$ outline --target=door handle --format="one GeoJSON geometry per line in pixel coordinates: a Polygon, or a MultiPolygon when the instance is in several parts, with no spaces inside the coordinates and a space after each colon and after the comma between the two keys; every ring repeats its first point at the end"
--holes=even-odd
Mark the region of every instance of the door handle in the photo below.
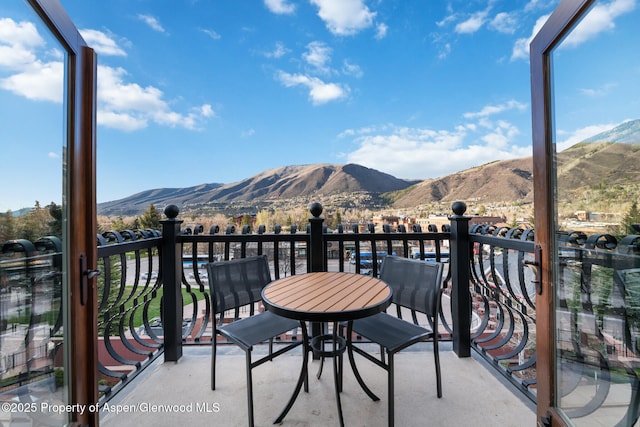
{"type": "Polygon", "coordinates": [[[80,255],[80,270],[81,274],[80,293],[80,305],[85,306],[88,300],[89,290],[89,280],[94,278],[101,274],[101,271],[97,269],[88,269],[87,264],[86,256],[84,253],[80,255]]]}
{"type": "Polygon", "coordinates": [[[538,295],[542,295],[542,284],[540,276],[541,275],[542,255],[542,248],[540,244],[535,244],[534,249],[534,261],[525,260],[524,265],[530,267],[534,274],[534,278],[532,282],[535,286],[536,292],[538,295]]]}

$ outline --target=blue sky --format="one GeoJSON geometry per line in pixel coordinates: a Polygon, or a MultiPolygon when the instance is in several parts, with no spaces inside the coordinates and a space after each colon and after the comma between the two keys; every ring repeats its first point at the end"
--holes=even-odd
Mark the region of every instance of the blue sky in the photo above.
{"type": "MultiPolygon", "coordinates": [[[[356,163],[409,180],[437,177],[499,159],[531,156],[531,103],[528,43],[559,1],[537,0],[300,0],[60,0],[86,41],[98,54],[98,202],[119,199],[147,189],[240,181],[262,171],[286,165],[322,163],[356,163]]],[[[27,139],[24,131],[28,112],[60,108],[62,97],[54,88],[49,95],[47,77],[61,79],[62,61],[54,43],[41,27],[29,32],[34,19],[13,5],[14,0],[0,5],[0,62],[0,126],[14,128],[5,138],[27,139]],[[23,78],[36,64],[39,78],[23,78]]],[[[586,29],[576,36],[572,46],[589,46],[634,26],[638,18],[636,0],[600,1],[586,29]]],[[[556,136],[563,147],[640,114],[608,109],[601,96],[602,112],[591,118],[565,119],[556,136]]],[[[32,204],[33,195],[25,189],[12,193],[6,189],[0,209],[32,204]]],[[[581,89],[584,96],[597,96],[617,83],[591,77],[581,89]]],[[[568,47],[559,77],[570,83],[577,69],[568,47]]],[[[32,168],[45,168],[46,159],[59,162],[62,155],[60,147],[33,161],[32,168]]],[[[20,171],[24,164],[2,161],[10,176],[32,175],[20,171]]],[[[20,156],[19,147],[37,157],[30,144],[15,143],[16,156],[20,156]]],[[[34,139],[43,138],[44,125],[26,132],[34,139]]],[[[636,61],[628,78],[637,82],[640,72],[636,61]]],[[[629,48],[637,58],[637,33],[629,48]]],[[[562,108],[572,109],[577,99],[573,97],[562,108]]]]}

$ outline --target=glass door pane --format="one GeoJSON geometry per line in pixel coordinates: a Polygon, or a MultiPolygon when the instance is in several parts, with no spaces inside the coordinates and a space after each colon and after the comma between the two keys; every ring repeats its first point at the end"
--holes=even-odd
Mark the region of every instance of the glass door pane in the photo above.
{"type": "Polygon", "coordinates": [[[66,160],[67,125],[65,96],[66,52],[29,5],[21,0],[4,0],[0,6],[0,169],[0,319],[0,425],[63,425],[68,423],[69,412],[63,407],[69,401],[63,352],[67,284],[66,267],[66,202],[64,181],[66,160]]]}
{"type": "Polygon", "coordinates": [[[570,424],[579,426],[604,425],[633,425],[638,418],[640,359],[640,235],[640,133],[640,58],[638,54],[640,11],[634,2],[611,1],[595,3],[554,50],[551,56],[553,96],[553,145],[554,219],[555,237],[553,241],[554,276],[556,406],[570,424]]]}

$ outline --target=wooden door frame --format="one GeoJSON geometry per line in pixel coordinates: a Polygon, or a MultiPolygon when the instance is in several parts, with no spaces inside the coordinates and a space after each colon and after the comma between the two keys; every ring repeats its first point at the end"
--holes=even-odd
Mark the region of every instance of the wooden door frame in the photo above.
{"type": "Polygon", "coordinates": [[[562,0],[555,10],[530,44],[531,87],[532,99],[532,117],[535,242],[540,249],[538,280],[541,280],[541,293],[536,296],[536,335],[537,357],[536,361],[537,379],[537,415],[538,425],[567,426],[555,407],[555,341],[553,265],[554,260],[553,247],[555,230],[554,223],[554,202],[555,184],[552,179],[554,150],[553,143],[553,106],[551,56],[552,51],[591,7],[595,0],[562,0]]]}
{"type": "Polygon", "coordinates": [[[68,304],[65,321],[65,343],[64,350],[66,383],[68,387],[68,403],[86,410],[69,413],[69,425],[84,425],[97,426],[99,422],[99,411],[89,411],[90,405],[98,405],[97,299],[96,279],[89,277],[88,272],[97,267],[96,221],[96,77],[97,58],[93,49],[89,48],[58,0],[26,0],[67,52],[66,73],[64,82],[66,117],[66,165],[64,181],[66,197],[66,234],[63,239],[67,262],[65,269],[67,279],[66,300],[68,304]]]}

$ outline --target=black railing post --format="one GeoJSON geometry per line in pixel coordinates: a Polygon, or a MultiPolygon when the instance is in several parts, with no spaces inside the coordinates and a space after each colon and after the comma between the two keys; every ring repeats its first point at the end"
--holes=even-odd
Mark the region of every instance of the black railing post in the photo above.
{"type": "MultiPolygon", "coordinates": [[[[319,202],[315,202],[310,205],[309,209],[313,217],[309,219],[310,226],[309,253],[310,264],[308,267],[308,272],[322,272],[325,268],[325,264],[324,260],[325,256],[324,246],[323,225],[324,219],[319,216],[322,214],[323,208],[319,202]]],[[[318,336],[322,334],[322,324],[315,322],[311,324],[311,336],[318,336]]],[[[314,354],[313,359],[318,359],[320,358],[314,354]]]]}
{"type": "Polygon", "coordinates": [[[470,275],[469,271],[470,259],[469,217],[464,215],[467,207],[464,202],[456,202],[451,206],[455,215],[449,217],[451,223],[450,246],[450,262],[452,285],[452,300],[453,350],[460,357],[470,357],[471,296],[469,289],[470,275]]]}
{"type": "Polygon", "coordinates": [[[182,305],[181,280],[182,250],[179,238],[181,234],[180,226],[183,221],[176,219],[180,210],[176,205],[168,205],[164,211],[167,219],[159,221],[162,225],[162,233],[161,260],[163,287],[162,308],[162,319],[164,331],[164,361],[178,361],[182,354],[182,305]]]}
{"type": "Polygon", "coordinates": [[[309,209],[313,217],[309,219],[310,227],[310,265],[308,271],[311,272],[319,272],[324,271],[325,265],[324,258],[325,254],[323,236],[323,225],[324,219],[319,216],[322,214],[323,209],[322,205],[317,202],[310,204],[309,209]]]}

